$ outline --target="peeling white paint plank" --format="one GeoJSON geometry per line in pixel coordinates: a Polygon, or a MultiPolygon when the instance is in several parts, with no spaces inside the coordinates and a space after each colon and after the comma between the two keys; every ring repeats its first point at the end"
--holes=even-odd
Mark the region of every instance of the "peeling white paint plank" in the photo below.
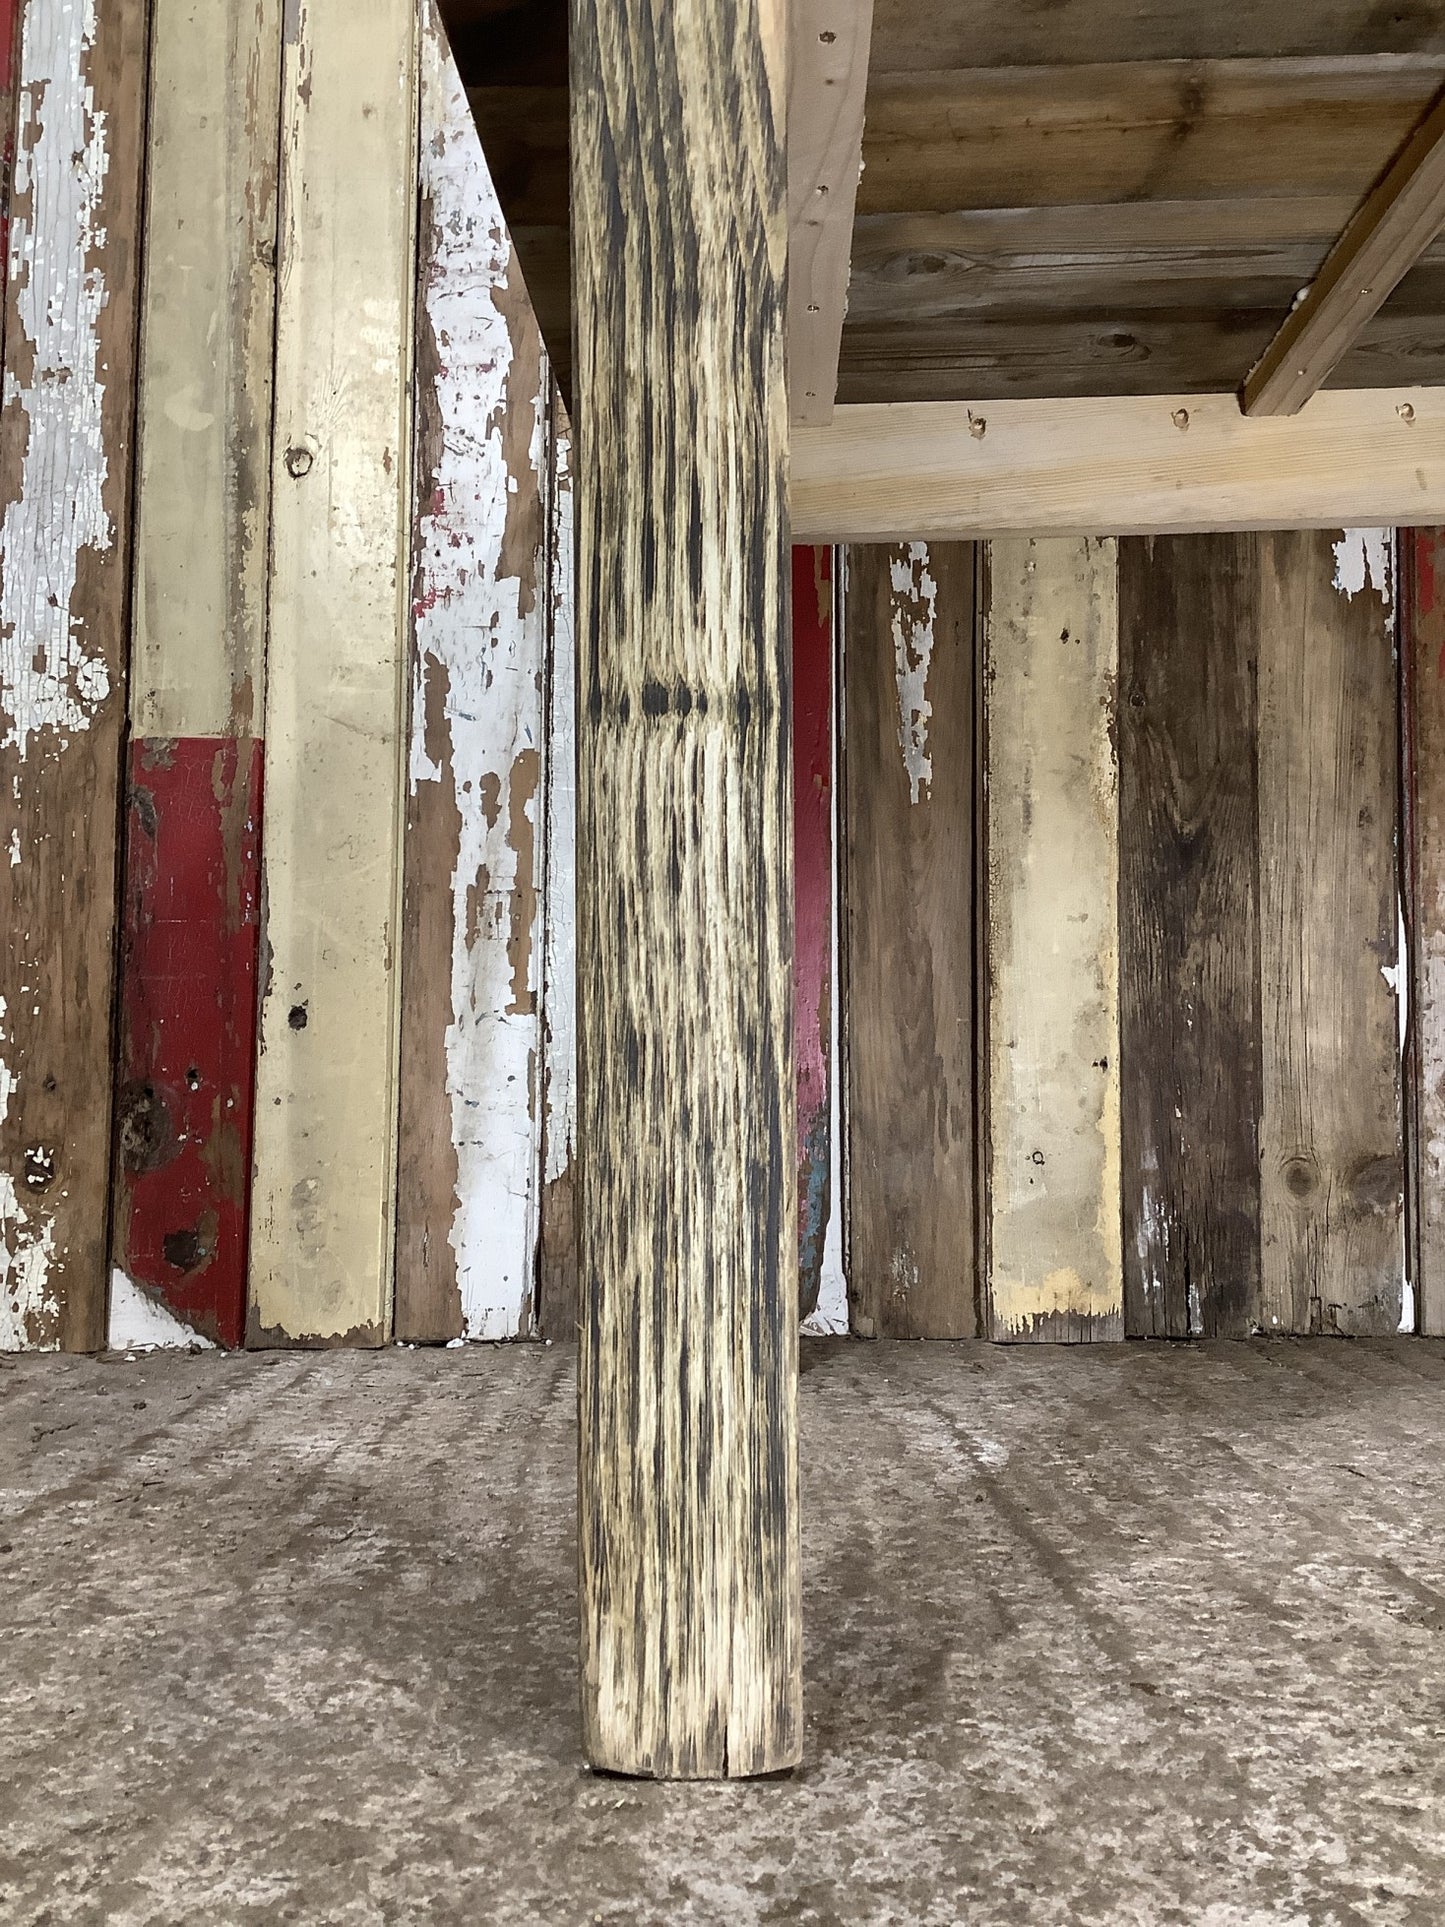
{"type": "MultiPolygon", "coordinates": [[[[449,992],[444,1052],[455,1181],[449,1236],[465,1337],[498,1341],[530,1331],[541,1174],[543,1048],[540,1014],[543,961],[543,667],[547,636],[545,477],[549,445],[548,380],[540,343],[465,94],[431,8],[423,45],[421,171],[424,208],[422,338],[434,342],[434,366],[423,349],[422,377],[433,384],[437,445],[427,450],[427,499],[418,521],[410,784],[443,786],[456,847],[448,883],[449,992]]],[[[558,990],[547,1070],[572,1049],[570,1020],[558,990]]],[[[557,885],[556,943],[570,945],[563,879],[557,885]]],[[[568,801],[554,789],[553,810],[568,801]]]]}
{"type": "Polygon", "coordinates": [[[1069,539],[999,541],[991,546],[986,668],[988,1081],[986,1226],[993,1336],[997,1339],[1122,1337],[1122,1264],[1118,961],[1118,789],[1114,734],[1118,633],[1116,544],[1069,539]]]}
{"type": "Polygon", "coordinates": [[[110,1146],[112,960],[126,584],[140,131],[143,124],[145,13],[138,0],[26,0],[20,11],[5,280],[3,412],[0,429],[0,846],[8,895],[0,914],[6,933],[0,987],[0,1349],[92,1348],[102,1342],[106,1293],[105,1208],[110,1146]]]}
{"type": "Polygon", "coordinates": [[[270,637],[265,708],[264,961],[253,1196],[250,1329],[253,1342],[383,1342],[390,1332],[395,1235],[402,804],[404,792],[412,310],[415,276],[416,0],[349,0],[345,8],[294,0],[285,10],[270,637]]]}
{"type": "Polygon", "coordinates": [[[87,729],[110,690],[109,666],[75,618],[75,592],[82,554],[111,550],[116,535],[103,498],[108,470],[104,436],[99,324],[108,289],[102,271],[76,271],[105,245],[103,211],[109,160],[106,116],[98,111],[87,75],[96,40],[96,0],[32,0],[23,13],[8,272],[12,321],[22,332],[30,354],[8,353],[3,405],[26,418],[19,488],[6,506],[0,543],[7,565],[0,574],[0,744],[17,748],[22,764],[43,731],[61,739],[87,729]],[[23,558],[43,559],[43,566],[25,567],[23,558]]]}

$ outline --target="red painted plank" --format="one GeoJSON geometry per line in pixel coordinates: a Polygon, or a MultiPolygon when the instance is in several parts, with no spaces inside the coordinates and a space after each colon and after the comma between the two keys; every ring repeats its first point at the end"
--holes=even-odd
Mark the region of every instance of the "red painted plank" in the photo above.
{"type": "Polygon", "coordinates": [[[793,685],[794,719],[796,1064],[798,1103],[801,1313],[806,1317],[817,1306],[830,1204],[830,1120],[833,887],[832,765],[833,551],[827,547],[798,546],[793,549],[793,685]]]}
{"type": "Polygon", "coordinates": [[[117,1262],[130,1278],[184,1323],[223,1346],[239,1346],[244,1332],[253,1110],[259,920],[259,844],[262,744],[226,738],[186,738],[132,743],[129,782],[121,998],[122,1019],[116,1238],[117,1262]]]}

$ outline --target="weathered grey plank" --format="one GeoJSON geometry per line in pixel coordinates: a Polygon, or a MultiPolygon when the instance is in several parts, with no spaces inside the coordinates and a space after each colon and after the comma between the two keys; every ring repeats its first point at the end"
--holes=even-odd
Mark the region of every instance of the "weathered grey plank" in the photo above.
{"type": "Polygon", "coordinates": [[[1260,617],[1259,542],[1251,536],[1222,535],[1123,540],[1120,544],[1120,901],[1125,1293],[1126,1330],[1131,1337],[1244,1336],[1259,1318],[1259,1131],[1261,1073],[1256,678],[1260,617]]]}
{"type": "Polygon", "coordinates": [[[1259,537],[1261,581],[1259,697],[1260,928],[1263,1040],[1261,1136],[1261,1324],[1267,1332],[1386,1333],[1399,1328],[1403,1278],[1403,1155],[1398,1008],[1389,972],[1398,965],[1398,764],[1392,533],[1377,530],[1259,537]]]}
{"type": "Polygon", "coordinates": [[[854,1328],[865,1336],[952,1338],[976,1335],[974,926],[975,652],[978,554],[973,544],[848,550],[845,607],[844,941],[847,979],[850,1296],[854,1328]]]}

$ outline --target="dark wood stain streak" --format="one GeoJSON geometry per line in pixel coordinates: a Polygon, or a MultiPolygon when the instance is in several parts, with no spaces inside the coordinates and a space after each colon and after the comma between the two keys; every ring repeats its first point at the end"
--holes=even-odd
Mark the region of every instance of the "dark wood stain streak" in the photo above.
{"type": "Polygon", "coordinates": [[[578,309],[577,366],[580,1295],[579,1467],[583,1722],[587,1758],[598,1768],[669,1777],[759,1774],[796,1764],[802,1743],[796,1401],[798,1280],[791,1032],[791,804],[784,304],[786,229],[782,130],[785,12],[754,0],[694,0],[675,10],[644,0],[578,0],[573,17],[573,207],[578,309]]]}
{"type": "Polygon", "coordinates": [[[916,549],[850,548],[845,596],[846,783],[843,807],[847,905],[844,925],[848,991],[849,1278],[853,1326],[865,1336],[960,1339],[978,1334],[975,1276],[974,747],[977,552],[972,544],[928,546],[926,566],[938,592],[926,693],[932,779],[914,796],[902,748],[894,624],[913,615],[911,592],[894,588],[894,567],[907,582],[919,566],[916,549]]]}
{"type": "Polygon", "coordinates": [[[566,1094],[575,1091],[576,857],[574,812],[576,773],[576,658],[573,644],[575,559],[572,540],[572,432],[557,382],[553,379],[549,409],[549,488],[547,559],[548,625],[545,671],[546,739],[543,1005],[544,1069],[540,1126],[542,1183],[538,1221],[537,1326],[544,1338],[576,1339],[578,1316],[575,1107],[566,1094]]]}
{"type": "Polygon", "coordinates": [[[1445,1335],[1445,529],[1427,528],[1401,532],[1403,709],[1405,832],[1408,886],[1407,918],[1411,989],[1409,1178],[1412,1256],[1419,1332],[1432,1336],[1445,1335]]]}
{"type": "MultiPolygon", "coordinates": [[[[399,1342],[445,1343],[463,1335],[463,1312],[456,1254],[450,1241],[460,1180],[453,1131],[446,1039],[452,1018],[453,882],[462,833],[447,718],[450,677],[446,665],[421,654],[415,621],[410,636],[409,687],[423,708],[424,747],[430,764],[441,770],[440,781],[408,781],[404,832],[397,1231],[394,1327],[399,1342]]],[[[424,519],[436,499],[445,428],[438,391],[439,348],[425,298],[416,305],[414,466],[416,514],[424,519]]],[[[425,291],[434,262],[436,211],[424,193],[419,230],[418,287],[425,291]]],[[[418,537],[414,604],[426,593],[418,537]]]]}
{"type": "Polygon", "coordinates": [[[1120,921],[1125,1322],[1128,1337],[1244,1337],[1259,1317],[1259,1125],[1262,1077],[1258,895],[1256,671],[1260,618],[1259,552],[1255,537],[1223,535],[1120,541],[1120,921]]]}
{"type": "Polygon", "coordinates": [[[1266,1331],[1376,1335],[1396,1332],[1401,1315],[1404,1187],[1401,1068],[1396,1000],[1382,973],[1397,962],[1399,785],[1394,612],[1374,586],[1348,596],[1335,586],[1334,539],[1328,531],[1259,537],[1262,592],[1259,713],[1261,932],[1263,1034],[1261,1323],[1266,1331]]]}
{"type": "MultiPolygon", "coordinates": [[[[110,690],[89,724],[64,743],[48,725],[37,732],[24,759],[15,747],[0,748],[0,853],[18,848],[19,864],[0,854],[0,925],[9,934],[0,963],[5,1061],[16,1080],[0,1130],[0,1170],[15,1178],[22,1208],[54,1227],[46,1296],[55,1306],[31,1322],[28,1343],[88,1352],[104,1346],[107,1297],[115,974],[132,533],[131,490],[141,177],[148,11],[142,0],[115,0],[100,10],[86,72],[95,118],[104,120],[108,161],[96,223],[106,236],[103,252],[74,260],[73,274],[103,274],[108,295],[99,315],[97,368],[102,385],[100,436],[106,459],[102,504],[112,532],[108,547],[82,549],[70,604],[71,630],[86,658],[105,665],[110,690]]],[[[0,511],[17,497],[29,421],[18,399],[0,415],[0,511]]],[[[16,313],[17,285],[6,293],[5,372],[7,386],[32,380],[34,352],[16,313]]],[[[0,556],[5,572],[44,572],[47,554],[0,556]]],[[[70,237],[45,231],[42,210],[32,208],[46,245],[67,247],[70,237]]]]}

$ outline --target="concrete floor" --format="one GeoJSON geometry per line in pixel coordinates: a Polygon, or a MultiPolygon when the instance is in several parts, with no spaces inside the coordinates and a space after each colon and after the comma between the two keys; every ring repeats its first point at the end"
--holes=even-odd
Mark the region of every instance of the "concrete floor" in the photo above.
{"type": "Polygon", "coordinates": [[[578,1765],[575,1715],[571,1360],[561,1349],[0,1363],[0,1918],[7,1922],[874,1923],[1186,1923],[1220,1927],[1445,1921],[1445,1349],[1430,1343],[1060,1351],[834,1345],[805,1347],[803,1399],[809,1753],[792,1781],[678,1788],[591,1778],[578,1765]]]}

